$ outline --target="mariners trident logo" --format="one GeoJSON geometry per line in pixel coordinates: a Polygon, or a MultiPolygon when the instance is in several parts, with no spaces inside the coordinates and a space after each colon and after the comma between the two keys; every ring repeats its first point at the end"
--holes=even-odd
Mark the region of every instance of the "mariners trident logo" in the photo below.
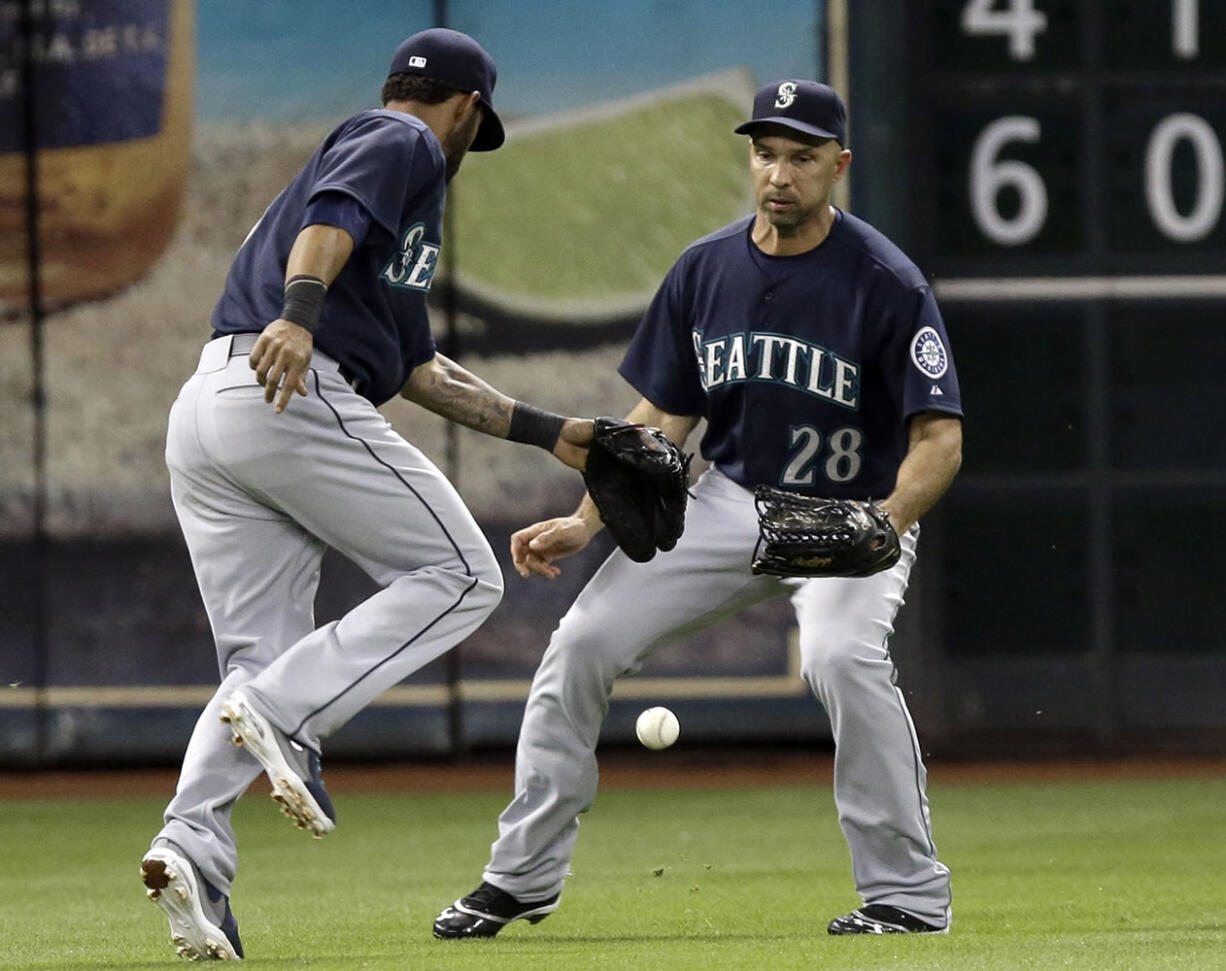
{"type": "Polygon", "coordinates": [[[942,378],[948,367],[948,354],[938,332],[932,326],[924,326],[919,329],[911,341],[911,353],[912,361],[921,372],[934,379],[942,378]]]}
{"type": "Polygon", "coordinates": [[[435,273],[440,245],[435,243],[424,241],[425,225],[419,222],[409,227],[403,235],[400,250],[394,255],[380,274],[380,278],[392,285],[425,291],[429,290],[435,273]]]}
{"type": "Polygon", "coordinates": [[[781,84],[778,89],[774,106],[781,109],[791,106],[796,99],[796,83],[789,81],[781,84]]]}

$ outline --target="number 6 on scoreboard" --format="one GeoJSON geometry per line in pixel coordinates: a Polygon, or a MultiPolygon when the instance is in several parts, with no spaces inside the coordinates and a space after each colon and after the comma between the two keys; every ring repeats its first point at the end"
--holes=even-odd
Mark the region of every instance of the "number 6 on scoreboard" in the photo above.
{"type": "Polygon", "coordinates": [[[1015,246],[1029,242],[1040,232],[1046,219],[1048,206],[1047,191],[1042,178],[1034,168],[1019,160],[997,161],[1002,146],[1011,141],[1038,142],[1041,130],[1038,120],[1028,116],[1012,115],[997,119],[986,126],[977,139],[972,152],[969,176],[972,214],[979,229],[990,239],[1003,246],[1015,246]],[[1011,218],[1002,216],[997,205],[999,194],[1003,188],[1014,188],[1019,198],[1018,212],[1011,218]]]}

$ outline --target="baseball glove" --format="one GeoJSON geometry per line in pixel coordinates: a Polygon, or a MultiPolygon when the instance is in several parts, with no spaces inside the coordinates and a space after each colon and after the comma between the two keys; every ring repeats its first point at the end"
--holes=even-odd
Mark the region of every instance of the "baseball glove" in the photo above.
{"type": "Polygon", "coordinates": [[[660,550],[667,551],[673,548],[683,531],[690,459],[658,429],[610,417],[598,417],[583,476],[589,494],[596,505],[601,518],[621,549],[636,562],[647,562],[660,550]]]}
{"type": "Polygon", "coordinates": [[[865,577],[890,568],[898,561],[901,552],[899,538],[887,515],[873,502],[813,497],[760,485],[754,492],[760,533],[751,568],[753,573],[793,577],[865,577]]]}

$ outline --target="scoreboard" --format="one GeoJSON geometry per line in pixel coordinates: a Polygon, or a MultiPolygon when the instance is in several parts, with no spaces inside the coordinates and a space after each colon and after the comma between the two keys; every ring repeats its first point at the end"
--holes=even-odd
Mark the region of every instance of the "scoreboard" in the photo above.
{"type": "MultiPolygon", "coordinates": [[[[910,111],[912,184],[917,216],[912,248],[926,270],[937,277],[1090,276],[1100,278],[1226,275],[1226,3],[1221,0],[916,0],[908,6],[912,62],[910,111]]],[[[1218,284],[1202,281],[1211,295],[1218,284]]]]}
{"type": "Polygon", "coordinates": [[[905,74],[900,72],[898,180],[908,188],[906,250],[931,279],[949,330],[967,410],[963,469],[934,514],[939,554],[928,559],[940,619],[933,640],[959,662],[948,667],[951,723],[1039,727],[1090,728],[1105,736],[1122,727],[1220,717],[1221,699],[1198,687],[1226,679],[1226,641],[1215,606],[1226,571],[1226,547],[1213,543],[1194,564],[1166,553],[1196,535],[1226,536],[1226,142],[1226,0],[905,0],[905,74]],[[1168,696],[1189,702],[1177,713],[1154,701],[1168,696]]]}

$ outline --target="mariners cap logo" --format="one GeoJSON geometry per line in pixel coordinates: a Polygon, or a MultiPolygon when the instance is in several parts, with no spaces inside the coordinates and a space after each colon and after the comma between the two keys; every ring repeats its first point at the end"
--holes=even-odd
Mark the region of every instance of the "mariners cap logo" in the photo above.
{"type": "Polygon", "coordinates": [[[918,331],[911,342],[911,351],[912,361],[921,372],[934,379],[942,377],[947,372],[949,360],[946,349],[937,331],[932,326],[925,326],[918,331]]]}
{"type": "Polygon", "coordinates": [[[766,84],[755,93],[752,118],[734,129],[737,133],[753,136],[760,125],[770,125],[794,130],[808,136],[824,139],[833,139],[842,147],[846,142],[846,111],[840,96],[828,85],[806,80],[778,80],[766,84]]]}
{"type": "Polygon", "coordinates": [[[779,85],[775,101],[774,106],[781,109],[789,107],[796,99],[796,82],[788,81],[779,85]]]}

